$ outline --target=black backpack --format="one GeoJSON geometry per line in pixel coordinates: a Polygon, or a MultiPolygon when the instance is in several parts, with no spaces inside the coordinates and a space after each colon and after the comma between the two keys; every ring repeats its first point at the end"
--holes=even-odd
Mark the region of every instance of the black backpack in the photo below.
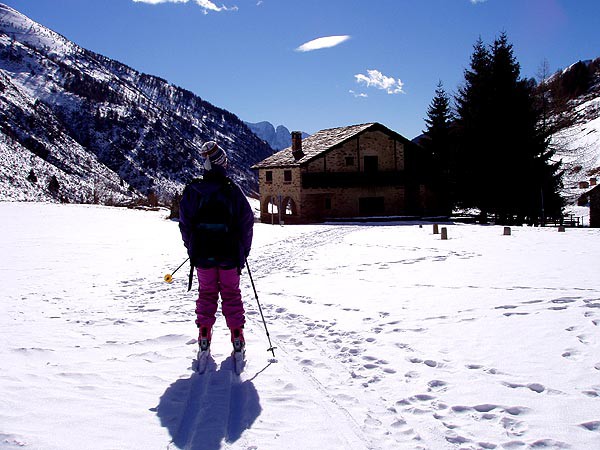
{"type": "Polygon", "coordinates": [[[218,189],[200,196],[199,203],[192,220],[191,245],[191,261],[193,266],[200,267],[214,266],[219,264],[234,267],[239,266],[239,246],[234,218],[233,191],[230,179],[225,178],[218,189]]]}

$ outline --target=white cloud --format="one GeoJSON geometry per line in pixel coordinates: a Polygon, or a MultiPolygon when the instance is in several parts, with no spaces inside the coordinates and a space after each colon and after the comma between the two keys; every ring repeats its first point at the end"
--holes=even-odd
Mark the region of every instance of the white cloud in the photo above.
{"type": "Polygon", "coordinates": [[[237,6],[229,7],[224,6],[224,5],[220,7],[216,6],[212,1],[208,0],[195,0],[198,5],[204,9],[206,14],[209,11],[213,11],[217,12],[224,11],[237,11],[238,7],[237,6]]]}
{"type": "MultiPolygon", "coordinates": [[[[218,6],[210,0],[194,0],[203,10],[206,15],[210,11],[218,12],[225,11],[238,11],[238,6],[227,7],[223,5],[222,6],[218,6]]],[[[135,2],[140,2],[154,5],[164,3],[187,3],[191,0],[132,0],[135,2]]]]}
{"type": "Polygon", "coordinates": [[[305,43],[298,47],[296,51],[302,52],[306,52],[326,48],[330,48],[336,46],[351,38],[347,35],[342,36],[331,36],[318,38],[305,43]]]}
{"type": "Polygon", "coordinates": [[[356,83],[365,83],[367,87],[374,87],[378,89],[384,90],[389,94],[397,94],[404,93],[403,87],[404,83],[399,79],[397,79],[383,75],[379,70],[367,70],[368,75],[360,74],[355,75],[356,83]]]}
{"type": "Polygon", "coordinates": [[[483,3],[487,1],[488,0],[471,0],[469,1],[473,4],[483,3]]]}
{"type": "Polygon", "coordinates": [[[358,93],[353,90],[349,90],[349,93],[353,95],[356,98],[366,98],[369,96],[365,93],[358,93]]]}

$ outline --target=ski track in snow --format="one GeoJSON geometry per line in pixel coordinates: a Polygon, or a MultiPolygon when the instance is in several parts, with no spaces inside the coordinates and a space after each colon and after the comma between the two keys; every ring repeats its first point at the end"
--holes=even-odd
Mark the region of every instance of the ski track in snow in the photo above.
{"type": "MultiPolygon", "coordinates": [[[[9,318],[0,334],[5,343],[2,355],[13,364],[0,378],[6,403],[40,425],[35,429],[42,436],[51,436],[58,423],[49,418],[83,425],[81,437],[61,434],[40,446],[7,408],[0,408],[0,448],[75,448],[72,442],[95,441],[98,448],[123,448],[135,441],[144,448],[227,449],[298,448],[371,449],[590,448],[587,443],[600,439],[600,384],[583,373],[600,374],[600,290],[580,282],[574,286],[519,276],[520,266],[502,278],[477,273],[476,260],[485,265],[485,249],[435,244],[427,231],[404,225],[397,228],[399,239],[379,244],[377,238],[395,227],[355,225],[260,229],[249,262],[276,353],[276,361],[271,361],[264,329],[247,273],[241,279],[247,314],[247,364],[241,376],[234,375],[225,321],[219,314],[213,335],[212,355],[205,374],[193,373],[197,348],[193,309],[196,292],[186,293],[187,277],[185,265],[172,285],[147,277],[149,269],[161,275],[163,260],[140,271],[127,262],[112,261],[118,276],[96,271],[97,266],[110,267],[109,261],[88,261],[75,256],[87,252],[85,241],[57,245],[79,265],[70,285],[36,282],[69,278],[73,263],[53,254],[41,253],[41,263],[32,267],[17,249],[9,255],[16,282],[7,292],[0,313],[9,318]],[[145,431],[143,437],[122,417],[135,411],[145,431]],[[421,276],[418,267],[425,263],[436,279],[421,276]],[[467,280],[458,280],[462,266],[475,273],[467,280]],[[570,423],[563,423],[562,411],[577,411],[570,423]],[[528,348],[548,340],[548,346],[539,347],[540,359],[528,348]],[[163,427],[155,429],[143,421],[157,417],[163,427]],[[104,425],[98,429],[83,426],[87,420],[104,425]],[[35,324],[23,332],[28,314],[35,324]],[[334,252],[342,246],[347,254],[334,252]]],[[[96,236],[95,256],[115,238],[108,229],[106,237],[96,236]]],[[[180,244],[175,223],[166,223],[160,227],[175,236],[165,247],[180,244]]],[[[131,235],[124,231],[123,241],[143,254],[148,243],[130,244],[131,235]]],[[[41,238],[26,235],[26,244],[34,254],[41,238]]],[[[64,235],[73,239],[67,226],[64,235]]]]}
{"type": "MultiPolygon", "coordinates": [[[[367,448],[394,448],[399,445],[414,448],[475,448],[520,447],[569,448],[570,444],[552,439],[528,438],[527,416],[532,409],[518,404],[448,404],[443,394],[453,386],[443,379],[456,370],[455,362],[446,358],[434,359],[401,342],[394,343],[412,367],[403,374],[406,385],[426,383],[420,393],[401,398],[387,396],[396,388],[380,388],[386,381],[397,382],[399,375],[376,345],[379,336],[425,333],[437,323],[473,322],[481,313],[474,314],[474,310],[460,311],[452,317],[447,315],[424,317],[419,327],[403,328],[401,320],[391,320],[387,311],[363,316],[363,322],[372,325],[368,334],[337,330],[335,320],[320,320],[290,311],[292,307],[277,307],[268,305],[265,309],[273,320],[283,321],[289,333],[277,335],[278,345],[286,352],[286,360],[292,357],[314,389],[320,392],[330,407],[341,412],[367,448]],[[503,437],[502,443],[479,439],[468,430],[480,424],[493,431],[489,434],[503,437]],[[370,409],[376,404],[380,405],[377,411],[370,409]],[[429,423],[421,418],[430,417],[429,423]]],[[[309,249],[341,241],[346,234],[356,230],[352,227],[339,227],[330,231],[311,234],[302,241],[280,243],[285,251],[279,254],[273,250],[257,270],[265,280],[274,268],[297,274],[296,261],[311,258],[309,249]]],[[[566,310],[571,307],[599,308],[600,302],[579,296],[568,296],[545,300],[534,300],[495,306],[490,312],[508,318],[566,310]]],[[[463,366],[474,374],[473,379],[536,395],[561,396],[565,393],[535,381],[520,383],[510,382],[511,374],[477,363],[470,363],[463,366]]],[[[425,258],[375,262],[369,269],[385,269],[390,264],[413,264],[424,260],[443,261],[453,257],[467,259],[477,255],[473,253],[448,252],[425,258]]],[[[364,315],[360,308],[346,308],[339,304],[325,303],[326,306],[364,315]]],[[[585,333],[575,334],[580,345],[588,345],[594,338],[585,333]]],[[[595,386],[581,394],[592,397],[600,397],[600,387],[595,386]]],[[[580,350],[567,348],[561,357],[576,358],[580,350]]],[[[599,427],[597,421],[579,424],[584,428],[595,432],[599,427]]],[[[295,301],[309,306],[316,301],[308,297],[298,297],[295,301]]],[[[490,288],[506,290],[529,289],[525,286],[490,288]]],[[[585,311],[585,317],[596,317],[596,312],[585,311]]],[[[565,328],[568,333],[575,333],[579,327],[565,328]]],[[[289,301],[290,293],[277,293],[289,301]]],[[[600,320],[594,319],[590,323],[597,327],[600,320]]],[[[336,265],[337,271],[345,266],[336,265]]],[[[563,289],[547,288],[558,292],[563,289]]]]}
{"type": "MultiPolygon", "coordinates": [[[[307,380],[302,387],[302,391],[311,390],[322,399],[320,406],[330,416],[336,416],[335,424],[345,424],[341,436],[354,436],[351,441],[344,442],[343,448],[381,448],[383,441],[392,446],[400,442],[407,444],[419,439],[419,435],[391,408],[383,413],[390,417],[386,424],[374,417],[369,412],[358,414],[352,412],[358,405],[360,410],[368,407],[361,405],[361,397],[367,395],[363,388],[375,380],[356,383],[357,376],[352,368],[346,367],[344,356],[360,354],[359,346],[364,342],[353,333],[340,333],[335,331],[335,323],[327,320],[317,320],[290,312],[284,307],[276,307],[268,304],[262,307],[272,321],[283,321],[289,334],[279,334],[276,339],[279,350],[285,353],[286,370],[297,375],[291,378],[307,380]],[[318,359],[303,356],[308,351],[317,353],[318,359]],[[359,389],[360,393],[352,393],[348,386],[359,389]],[[331,338],[331,345],[313,345],[317,342],[328,343],[331,338]],[[339,345],[346,340],[351,348],[339,345]],[[323,380],[321,373],[326,374],[323,380]]],[[[313,249],[325,245],[341,242],[346,234],[356,231],[356,226],[333,226],[328,229],[311,232],[301,237],[277,242],[266,248],[259,249],[259,253],[269,255],[258,263],[255,268],[257,283],[262,279],[266,281],[271,273],[276,270],[298,274],[299,270],[294,264],[300,260],[310,260],[313,249]]],[[[374,361],[362,367],[373,370],[386,361],[374,361]]],[[[313,303],[310,298],[299,298],[299,302],[306,304],[313,303]]],[[[385,408],[382,406],[381,410],[376,412],[377,418],[385,408]]],[[[282,293],[282,297],[290,297],[289,293],[282,293]]],[[[373,403],[380,403],[377,399],[373,403]]]]}

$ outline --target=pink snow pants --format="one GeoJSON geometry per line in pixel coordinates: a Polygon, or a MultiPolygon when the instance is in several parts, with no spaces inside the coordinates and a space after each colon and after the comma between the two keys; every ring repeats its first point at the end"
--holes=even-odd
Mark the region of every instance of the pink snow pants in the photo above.
{"type": "Polygon", "coordinates": [[[229,269],[225,269],[217,267],[211,268],[197,268],[197,272],[199,283],[199,296],[196,302],[196,313],[197,317],[196,324],[200,327],[205,327],[212,328],[216,320],[215,314],[218,308],[218,299],[220,293],[222,311],[228,327],[231,329],[243,327],[245,320],[244,309],[239,285],[240,281],[240,276],[237,268],[229,269]]]}

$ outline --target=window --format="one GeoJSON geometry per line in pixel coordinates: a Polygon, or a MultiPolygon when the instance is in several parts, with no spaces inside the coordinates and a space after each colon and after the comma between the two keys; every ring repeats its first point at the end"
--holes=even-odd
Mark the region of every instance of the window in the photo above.
{"type": "Polygon", "coordinates": [[[354,166],[354,157],[345,157],[345,166],[349,167],[350,166],[354,166]]]}
{"type": "Polygon", "coordinates": [[[378,157],[376,156],[365,156],[364,159],[364,172],[367,173],[373,173],[378,171],[378,157]]]}
{"type": "Polygon", "coordinates": [[[272,183],[273,179],[273,175],[272,171],[266,171],[265,176],[266,183],[272,183]]]}
{"type": "Polygon", "coordinates": [[[284,182],[287,183],[291,183],[292,181],[292,171],[290,170],[284,170],[284,182]]]}

